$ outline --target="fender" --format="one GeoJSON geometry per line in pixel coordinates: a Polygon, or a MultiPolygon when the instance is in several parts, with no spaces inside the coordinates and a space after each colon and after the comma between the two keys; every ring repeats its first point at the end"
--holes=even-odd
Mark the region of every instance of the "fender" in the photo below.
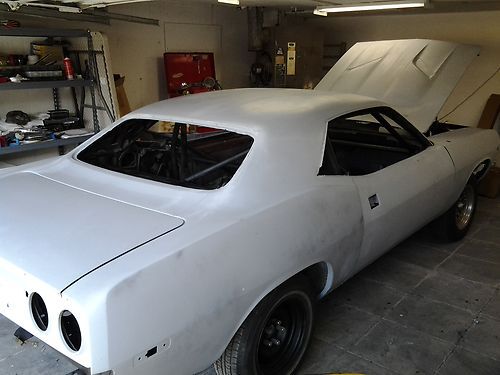
{"type": "Polygon", "coordinates": [[[484,172],[476,170],[480,165],[488,161],[488,168],[490,167],[499,149],[500,141],[498,133],[494,130],[488,129],[489,130],[474,128],[463,128],[439,134],[430,138],[434,143],[443,145],[447,150],[451,157],[455,166],[455,175],[457,191],[455,195],[458,197],[462,189],[473,174],[484,172]]]}

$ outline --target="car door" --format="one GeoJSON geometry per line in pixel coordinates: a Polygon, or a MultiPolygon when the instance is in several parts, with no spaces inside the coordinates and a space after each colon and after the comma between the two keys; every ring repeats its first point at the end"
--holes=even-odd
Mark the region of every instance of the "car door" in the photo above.
{"type": "Polygon", "coordinates": [[[399,114],[388,107],[381,107],[363,111],[359,111],[331,121],[329,125],[329,137],[334,154],[333,164],[337,164],[337,173],[351,175],[354,183],[357,187],[363,213],[364,231],[358,263],[359,267],[369,263],[446,210],[453,190],[454,165],[444,146],[435,146],[399,114]]]}

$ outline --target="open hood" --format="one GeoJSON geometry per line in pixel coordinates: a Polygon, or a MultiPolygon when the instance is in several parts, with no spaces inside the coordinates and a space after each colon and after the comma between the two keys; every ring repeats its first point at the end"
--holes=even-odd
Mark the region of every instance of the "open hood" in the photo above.
{"type": "Polygon", "coordinates": [[[401,113],[422,132],[427,131],[468,66],[479,53],[479,47],[432,40],[412,39],[410,40],[395,40],[357,43],[338,61],[318,84],[315,90],[332,91],[357,94],[375,98],[388,104],[401,113]]]}

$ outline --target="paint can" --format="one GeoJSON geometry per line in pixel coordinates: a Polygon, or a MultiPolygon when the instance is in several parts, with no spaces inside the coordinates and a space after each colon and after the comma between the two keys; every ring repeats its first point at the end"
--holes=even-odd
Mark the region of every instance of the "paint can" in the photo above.
{"type": "Polygon", "coordinates": [[[64,71],[65,75],[68,80],[73,80],[74,78],[74,71],[72,63],[70,58],[66,57],[65,57],[63,61],[64,65],[64,71]]]}

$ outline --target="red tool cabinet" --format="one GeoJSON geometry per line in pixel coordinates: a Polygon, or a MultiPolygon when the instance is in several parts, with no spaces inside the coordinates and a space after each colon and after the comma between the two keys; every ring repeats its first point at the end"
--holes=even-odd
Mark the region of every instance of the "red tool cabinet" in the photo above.
{"type": "Polygon", "coordinates": [[[164,62],[167,85],[167,89],[169,98],[179,96],[183,94],[183,89],[186,85],[190,86],[189,93],[196,93],[210,91],[207,88],[200,85],[207,77],[216,78],[215,71],[214,57],[213,53],[191,53],[164,53],[164,62]],[[191,86],[192,85],[198,85],[200,86],[191,86]]]}

